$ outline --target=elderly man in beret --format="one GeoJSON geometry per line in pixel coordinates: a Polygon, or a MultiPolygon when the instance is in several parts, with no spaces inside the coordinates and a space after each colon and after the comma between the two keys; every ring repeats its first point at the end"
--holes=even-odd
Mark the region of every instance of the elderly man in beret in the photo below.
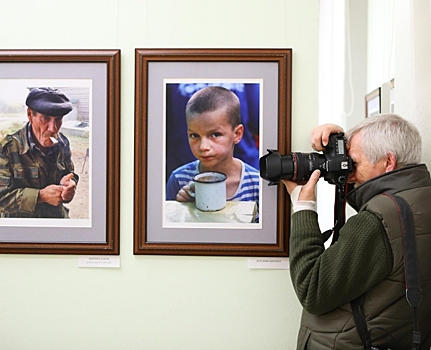
{"type": "Polygon", "coordinates": [[[62,125],[64,115],[68,114],[72,109],[72,105],[69,99],[60,91],[55,88],[33,88],[29,93],[26,100],[28,122],[23,128],[11,135],[7,135],[0,143],[0,217],[31,218],[69,218],[69,209],[63,205],[70,202],[74,197],[79,177],[74,172],[74,166],[72,161],[69,140],[59,131],[62,125]]]}

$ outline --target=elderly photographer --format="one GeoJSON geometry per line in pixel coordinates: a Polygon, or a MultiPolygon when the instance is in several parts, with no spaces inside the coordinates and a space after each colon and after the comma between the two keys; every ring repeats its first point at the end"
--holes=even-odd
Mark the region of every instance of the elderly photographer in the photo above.
{"type": "MultiPolygon", "coordinates": [[[[413,327],[413,311],[407,300],[403,258],[403,248],[398,211],[382,193],[395,194],[405,199],[412,209],[423,298],[418,310],[420,337],[420,349],[430,349],[431,339],[431,265],[428,260],[431,249],[431,179],[425,164],[421,164],[421,139],[419,131],[413,124],[396,115],[388,114],[365,119],[346,133],[348,153],[353,163],[353,172],[348,175],[348,181],[356,186],[347,195],[347,201],[358,213],[347,220],[341,229],[336,243],[325,249],[316,211],[315,187],[320,175],[319,170],[314,171],[309,180],[303,187],[294,182],[283,180],[293,204],[292,226],[290,238],[290,263],[292,283],[303,308],[303,312],[297,345],[297,349],[367,349],[357,329],[353,315],[351,302],[362,296],[365,328],[372,345],[378,349],[412,349],[413,327]]],[[[314,129],[311,136],[311,142],[314,149],[320,151],[327,145],[330,134],[342,131],[338,125],[326,124],[314,129]]]]}
{"type": "Polygon", "coordinates": [[[59,132],[62,125],[63,117],[72,110],[72,105],[68,98],[60,91],[55,88],[33,88],[29,93],[26,100],[28,122],[23,128],[11,135],[7,135],[0,143],[0,217],[31,218],[69,218],[68,210],[63,203],[69,203],[74,197],[79,177],[74,172],[74,166],[72,161],[69,140],[59,132]]]}

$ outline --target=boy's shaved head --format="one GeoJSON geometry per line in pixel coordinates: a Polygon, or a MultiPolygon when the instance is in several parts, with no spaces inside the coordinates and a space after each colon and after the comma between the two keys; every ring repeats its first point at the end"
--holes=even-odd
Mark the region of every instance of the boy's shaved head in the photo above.
{"type": "Polygon", "coordinates": [[[241,123],[240,104],[239,99],[236,94],[229,90],[220,86],[209,86],[198,91],[191,97],[186,106],[186,115],[187,119],[192,118],[197,115],[219,109],[225,109],[228,120],[233,129],[241,123]]]}

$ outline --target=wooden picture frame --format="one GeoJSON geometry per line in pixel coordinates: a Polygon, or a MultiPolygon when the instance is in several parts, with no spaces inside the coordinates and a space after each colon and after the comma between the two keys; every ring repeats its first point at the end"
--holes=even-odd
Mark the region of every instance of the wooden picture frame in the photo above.
{"type": "MultiPolygon", "coordinates": [[[[170,159],[184,156],[189,150],[185,150],[177,156],[168,157],[171,149],[180,147],[179,141],[171,142],[172,134],[182,135],[183,141],[187,143],[187,135],[184,112],[185,102],[192,92],[211,85],[221,85],[238,94],[250,87],[258,88],[257,97],[250,100],[258,103],[258,128],[256,158],[260,157],[269,149],[278,149],[282,155],[290,152],[291,138],[292,49],[139,49],[135,50],[135,160],[134,183],[134,255],[175,255],[244,256],[270,256],[287,257],[290,222],[290,202],[283,186],[268,186],[267,182],[258,177],[260,192],[258,204],[259,216],[258,221],[235,223],[230,221],[210,222],[215,216],[203,223],[187,219],[176,222],[169,221],[167,204],[176,206],[176,201],[166,200],[166,183],[170,175],[167,170],[170,159]],[[170,97],[169,91],[172,86],[181,88],[181,102],[170,97]],[[182,124],[172,126],[173,120],[182,124]],[[174,120],[171,113],[178,116],[174,120]]],[[[184,209],[175,209],[174,216],[184,209]]],[[[190,212],[196,209],[189,207],[190,212]]]]}
{"type": "MultiPolygon", "coordinates": [[[[11,134],[20,128],[30,128],[27,118],[26,96],[34,87],[49,87],[60,90],[70,99],[74,109],[63,117],[61,131],[69,140],[75,171],[80,177],[75,196],[67,205],[69,212],[69,219],[36,218],[22,217],[20,212],[12,212],[11,206],[4,206],[0,219],[0,253],[19,254],[70,254],[93,255],[119,255],[119,228],[120,132],[120,50],[0,50],[0,88],[3,111],[0,106],[0,117],[2,121],[15,118],[14,125],[0,128],[4,136],[11,134]]],[[[3,193],[17,189],[4,183],[3,193]]]]}
{"type": "Polygon", "coordinates": [[[381,113],[381,88],[379,87],[374,90],[365,96],[365,111],[366,117],[369,117],[381,113]]]}

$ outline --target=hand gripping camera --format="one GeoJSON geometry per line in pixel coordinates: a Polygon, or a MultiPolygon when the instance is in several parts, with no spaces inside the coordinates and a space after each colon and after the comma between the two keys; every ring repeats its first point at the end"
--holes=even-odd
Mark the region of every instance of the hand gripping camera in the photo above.
{"type": "Polygon", "coordinates": [[[320,177],[324,177],[324,179],[331,184],[340,185],[345,185],[347,180],[347,175],[352,172],[352,159],[347,155],[346,140],[342,132],[337,134],[331,134],[329,140],[328,144],[322,154],[318,153],[301,153],[297,152],[286,155],[280,155],[278,151],[268,149],[268,154],[260,158],[260,176],[264,179],[269,181],[269,185],[276,185],[283,179],[289,180],[301,184],[307,182],[313,171],[317,169],[321,171],[320,177]]]}

